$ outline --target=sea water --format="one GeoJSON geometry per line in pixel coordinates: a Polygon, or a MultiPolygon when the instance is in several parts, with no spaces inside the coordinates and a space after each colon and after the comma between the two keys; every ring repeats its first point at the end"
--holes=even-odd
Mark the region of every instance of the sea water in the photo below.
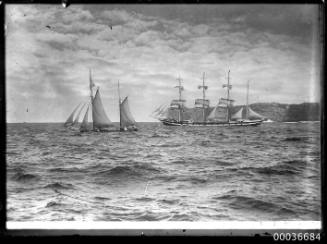
{"type": "Polygon", "coordinates": [[[252,221],[267,220],[321,220],[320,176],[321,172],[320,143],[320,123],[265,123],[256,127],[170,127],[157,123],[138,123],[139,130],[135,132],[114,132],[108,133],[94,132],[82,133],[65,128],[62,124],[25,124],[7,124],[7,161],[7,220],[12,221],[144,221],[212,221],[247,220],[252,221]]]}

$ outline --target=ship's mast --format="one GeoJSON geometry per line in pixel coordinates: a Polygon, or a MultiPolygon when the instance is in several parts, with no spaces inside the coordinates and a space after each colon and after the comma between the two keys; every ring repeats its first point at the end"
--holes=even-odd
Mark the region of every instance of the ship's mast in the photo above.
{"type": "Polygon", "coordinates": [[[204,123],[206,121],[205,114],[205,91],[208,87],[209,86],[205,86],[205,72],[203,72],[202,81],[202,86],[199,86],[199,89],[201,89],[202,87],[203,95],[202,107],[203,111],[203,119],[204,123]]]}
{"type": "Polygon", "coordinates": [[[92,89],[94,85],[93,80],[92,82],[92,78],[91,69],[89,69],[89,76],[90,88],[89,86],[90,90],[90,94],[91,102],[92,104],[93,96],[93,89],[92,89]]]}
{"type": "MultiPolygon", "coordinates": [[[[93,114],[93,88],[95,85],[92,79],[92,76],[91,69],[89,69],[89,81],[90,85],[89,83],[90,93],[90,104],[92,112],[93,114]]],[[[93,126],[93,120],[92,122],[92,128],[93,126]]]]}
{"type": "Polygon", "coordinates": [[[248,79],[247,86],[247,90],[246,105],[246,119],[248,119],[249,109],[249,82],[250,82],[248,79]]]}
{"type": "Polygon", "coordinates": [[[121,104],[120,89],[120,84],[118,79],[118,91],[119,105],[119,116],[120,120],[119,118],[120,124],[120,129],[121,127],[121,104]]]}
{"type": "Polygon", "coordinates": [[[202,78],[203,82],[203,86],[202,84],[203,92],[203,121],[205,121],[205,74],[203,71],[203,80],[202,78]]]}
{"type": "Polygon", "coordinates": [[[230,69],[228,72],[227,80],[227,84],[224,84],[222,88],[227,87],[227,98],[222,100],[226,100],[227,106],[227,117],[229,123],[231,115],[230,110],[230,106],[231,102],[232,102],[234,101],[230,99],[230,90],[232,89],[232,85],[230,85],[230,69]]]}
{"type": "Polygon", "coordinates": [[[180,75],[177,79],[179,83],[179,85],[174,88],[178,88],[179,90],[179,106],[178,104],[179,108],[178,106],[179,112],[179,122],[183,120],[182,115],[183,103],[182,96],[182,92],[184,88],[183,87],[181,83],[182,79],[180,77],[180,75]]]}
{"type": "Polygon", "coordinates": [[[228,77],[227,81],[228,79],[227,88],[227,103],[228,119],[228,123],[230,120],[230,99],[229,101],[230,96],[230,92],[229,92],[231,87],[230,86],[230,77],[229,79],[230,75],[230,69],[228,72],[228,77]]]}

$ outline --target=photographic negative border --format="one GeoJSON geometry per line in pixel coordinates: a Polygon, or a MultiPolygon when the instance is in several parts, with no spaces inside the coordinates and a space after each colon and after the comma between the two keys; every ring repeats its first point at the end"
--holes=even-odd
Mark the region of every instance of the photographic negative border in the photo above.
{"type": "MultiPolygon", "coordinates": [[[[190,236],[255,237],[259,236],[269,238],[271,241],[273,233],[284,233],[288,232],[295,233],[321,233],[324,239],[326,218],[325,214],[326,210],[325,206],[326,200],[326,183],[324,162],[325,156],[324,150],[325,146],[325,141],[324,137],[325,133],[324,117],[325,113],[325,101],[324,96],[326,87],[324,83],[325,71],[325,5],[324,1],[313,0],[311,1],[251,1],[251,3],[274,4],[320,4],[319,19],[320,42],[321,56],[321,72],[320,76],[322,93],[321,104],[321,195],[322,217],[321,221],[270,221],[266,222],[240,221],[196,222],[114,222],[57,222],[53,221],[49,222],[7,222],[6,219],[6,112],[5,75],[5,37],[4,33],[5,13],[5,5],[10,4],[61,4],[66,3],[66,8],[73,4],[213,4],[213,2],[208,0],[168,1],[161,0],[156,1],[146,0],[131,1],[123,0],[100,1],[82,0],[59,0],[55,1],[45,0],[29,0],[21,1],[10,0],[6,1],[0,1],[0,15],[2,27],[1,32],[1,83],[0,88],[1,94],[0,98],[1,104],[0,110],[1,114],[1,149],[2,147],[0,176],[1,182],[0,190],[1,194],[0,217],[1,233],[6,236],[70,236],[74,235],[91,236],[190,236]]],[[[249,3],[248,1],[215,1],[214,4],[239,4],[249,3]]]]}

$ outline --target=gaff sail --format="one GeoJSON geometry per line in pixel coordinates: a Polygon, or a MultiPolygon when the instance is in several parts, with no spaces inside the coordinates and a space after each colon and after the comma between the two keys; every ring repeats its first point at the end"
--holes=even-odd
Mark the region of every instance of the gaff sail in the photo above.
{"type": "Polygon", "coordinates": [[[231,118],[233,120],[240,120],[244,117],[242,115],[243,113],[243,106],[239,111],[232,115],[231,118]]]}
{"type": "Polygon", "coordinates": [[[87,109],[82,122],[80,129],[80,131],[88,131],[92,130],[92,123],[88,123],[88,117],[90,105],[88,105],[87,109]]]}
{"type": "Polygon", "coordinates": [[[265,117],[255,112],[249,107],[248,110],[248,117],[247,119],[253,120],[257,119],[261,119],[261,120],[265,118],[265,117]]]}
{"type": "Polygon", "coordinates": [[[122,102],[120,105],[120,120],[121,128],[127,127],[129,126],[133,126],[137,123],[136,122],[133,117],[131,113],[129,108],[128,97],[126,97],[122,102]]]}
{"type": "Polygon", "coordinates": [[[98,129],[100,130],[105,128],[112,127],[112,123],[106,114],[101,100],[99,89],[97,89],[96,93],[92,101],[92,113],[93,127],[94,129],[98,129]]]}
{"type": "Polygon", "coordinates": [[[68,118],[64,124],[64,126],[68,126],[72,124],[73,124],[74,120],[74,116],[77,110],[80,106],[82,103],[81,103],[79,104],[78,104],[68,118]]]}
{"type": "Polygon", "coordinates": [[[224,122],[228,121],[228,109],[226,105],[222,104],[218,104],[211,112],[208,116],[207,120],[208,119],[210,121],[224,122]]]}
{"type": "Polygon", "coordinates": [[[75,119],[76,120],[74,120],[72,125],[74,125],[78,123],[80,116],[81,113],[85,105],[85,102],[79,111],[75,119]]]}

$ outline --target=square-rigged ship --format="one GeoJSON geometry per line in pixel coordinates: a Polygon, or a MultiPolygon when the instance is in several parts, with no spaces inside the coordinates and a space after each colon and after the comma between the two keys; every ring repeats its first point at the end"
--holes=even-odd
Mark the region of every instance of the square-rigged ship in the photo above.
{"type": "Polygon", "coordinates": [[[227,83],[222,86],[227,89],[227,94],[226,98],[220,98],[218,103],[212,110],[210,107],[210,101],[206,98],[205,93],[208,88],[205,84],[205,75],[203,72],[202,85],[197,87],[202,90],[202,99],[195,99],[195,107],[192,109],[186,107],[185,104],[186,100],[182,99],[182,92],[184,89],[181,83],[181,79],[178,77],[179,85],[175,87],[179,89],[179,99],[172,100],[169,107],[161,106],[154,111],[153,116],[159,120],[165,125],[170,126],[256,126],[261,124],[265,118],[259,114],[255,112],[249,107],[248,101],[249,81],[247,88],[247,102],[245,108],[241,107],[241,109],[232,115],[232,108],[234,101],[230,97],[230,91],[233,87],[230,83],[230,71],[228,71],[227,83]]]}

